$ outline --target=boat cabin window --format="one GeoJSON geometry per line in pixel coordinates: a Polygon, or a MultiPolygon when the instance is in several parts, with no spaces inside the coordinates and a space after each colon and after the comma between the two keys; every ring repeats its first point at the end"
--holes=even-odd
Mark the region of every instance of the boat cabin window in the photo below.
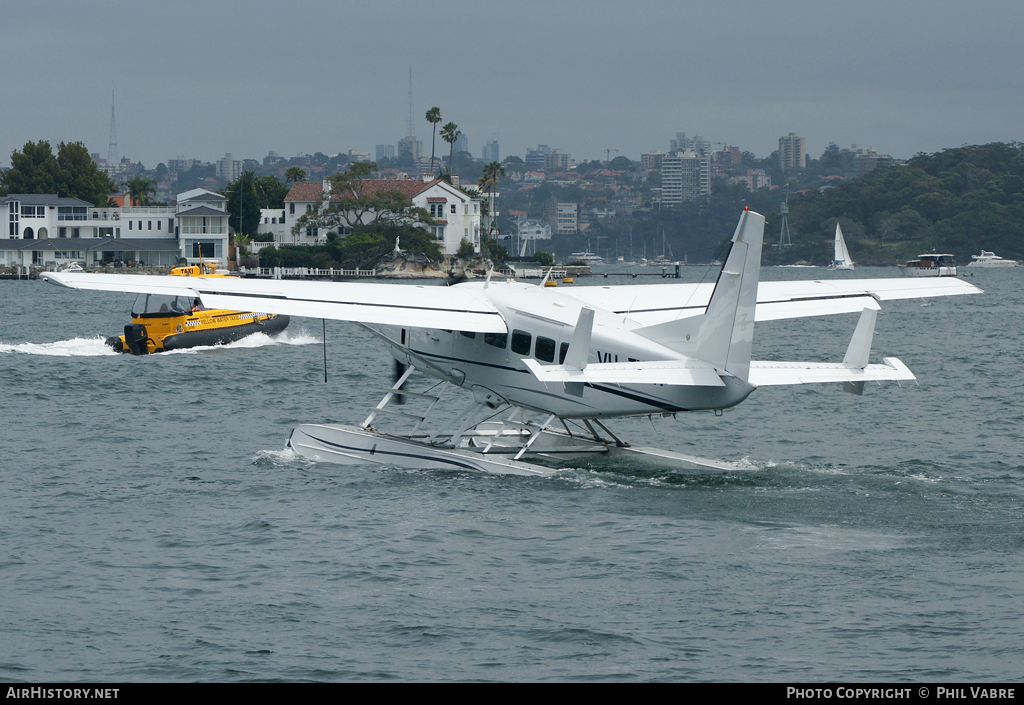
{"type": "Polygon", "coordinates": [[[512,352],[522,355],[529,355],[532,341],[532,335],[528,332],[516,329],[512,332],[511,346],[512,352]]]}
{"type": "Polygon", "coordinates": [[[548,362],[553,362],[556,348],[556,342],[552,339],[542,336],[538,336],[535,347],[535,356],[538,360],[548,362]]]}
{"type": "Polygon", "coordinates": [[[185,296],[160,295],[150,294],[139,294],[132,308],[132,316],[181,316],[191,311],[192,307],[193,297],[185,296]]]}
{"type": "Polygon", "coordinates": [[[476,337],[476,333],[471,331],[460,331],[460,335],[461,335],[468,338],[473,339],[476,337]]]}
{"type": "Polygon", "coordinates": [[[502,349],[506,349],[508,334],[506,333],[484,333],[484,342],[489,345],[502,349]]]}
{"type": "Polygon", "coordinates": [[[567,353],[569,347],[569,343],[562,342],[560,346],[559,353],[559,364],[564,364],[567,353]]]}

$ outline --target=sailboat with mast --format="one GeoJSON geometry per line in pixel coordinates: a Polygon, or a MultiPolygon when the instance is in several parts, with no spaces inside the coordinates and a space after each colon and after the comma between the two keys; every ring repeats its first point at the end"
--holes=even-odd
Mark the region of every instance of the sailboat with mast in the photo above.
{"type": "Polygon", "coordinates": [[[839,224],[837,221],[835,233],[834,254],[834,259],[829,268],[835,270],[854,270],[854,264],[851,258],[839,224]]]}
{"type": "Polygon", "coordinates": [[[671,255],[671,248],[668,246],[664,229],[663,228],[662,237],[662,243],[661,254],[649,262],[653,265],[670,265],[675,263],[666,255],[666,247],[671,255]]]}

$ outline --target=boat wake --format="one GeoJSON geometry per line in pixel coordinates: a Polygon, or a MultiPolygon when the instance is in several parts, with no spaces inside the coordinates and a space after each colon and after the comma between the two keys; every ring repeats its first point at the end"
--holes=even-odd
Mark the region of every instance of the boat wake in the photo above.
{"type": "Polygon", "coordinates": [[[106,345],[102,337],[94,338],[76,338],[48,343],[30,343],[12,344],[0,343],[0,353],[18,353],[34,355],[62,357],[95,356],[101,356],[118,355],[110,347],[106,345]]]}
{"type": "MultiPolygon", "coordinates": [[[[0,343],[0,353],[14,353],[58,357],[81,357],[122,355],[105,344],[105,339],[101,337],[94,338],[75,338],[47,343],[26,343],[14,344],[0,343]]],[[[300,346],[322,343],[321,339],[301,331],[291,333],[285,331],[272,337],[262,333],[256,333],[240,340],[214,347],[231,349],[236,348],[256,348],[280,345],[300,346]]],[[[208,346],[168,351],[159,355],[184,354],[195,354],[211,348],[208,346]]]]}
{"type": "Polygon", "coordinates": [[[200,354],[209,350],[240,349],[251,349],[282,345],[298,346],[314,344],[321,344],[321,340],[303,332],[291,333],[285,331],[273,336],[262,333],[255,333],[233,342],[210,346],[201,346],[171,350],[160,353],[159,356],[200,354]]]}
{"type": "Polygon", "coordinates": [[[280,345],[299,346],[323,343],[321,339],[302,331],[291,332],[286,330],[274,336],[270,336],[264,333],[256,333],[223,346],[229,348],[257,348],[272,345],[280,345]]]}

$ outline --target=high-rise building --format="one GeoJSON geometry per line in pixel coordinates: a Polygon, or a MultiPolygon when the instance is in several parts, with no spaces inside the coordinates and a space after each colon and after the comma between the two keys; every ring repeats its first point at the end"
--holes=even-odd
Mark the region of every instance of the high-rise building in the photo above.
{"type": "Polygon", "coordinates": [[[423,144],[421,140],[417,140],[414,135],[399,140],[398,145],[398,156],[410,155],[415,160],[423,156],[423,144]]]}
{"type": "Polygon", "coordinates": [[[556,170],[565,171],[569,169],[572,165],[571,155],[563,152],[559,149],[554,149],[545,155],[544,166],[545,170],[556,170]]]}
{"type": "Polygon", "coordinates": [[[535,149],[528,149],[524,160],[526,167],[533,169],[542,169],[545,167],[546,157],[552,150],[548,145],[541,144],[535,149]]]}
{"type": "Polygon", "coordinates": [[[561,202],[556,204],[555,215],[555,232],[558,234],[576,234],[578,231],[578,215],[579,205],[576,203],[567,203],[561,202]]]}
{"type": "Polygon", "coordinates": [[[641,168],[645,170],[660,169],[661,162],[665,155],[660,152],[660,150],[654,150],[649,153],[641,154],[641,168]]]}
{"type": "Polygon", "coordinates": [[[381,145],[376,145],[376,161],[379,162],[384,159],[393,159],[395,155],[395,146],[390,144],[383,144],[381,145]]]}
{"type": "Polygon", "coordinates": [[[216,177],[230,181],[236,180],[241,176],[242,170],[242,162],[238,160],[233,160],[233,155],[230,153],[226,153],[224,158],[216,162],[216,177]]]}
{"type": "Polygon", "coordinates": [[[661,163],[662,185],[662,207],[672,208],[688,202],[709,198],[711,193],[710,158],[690,151],[672,153],[663,157],[661,163]]]}
{"type": "Polygon", "coordinates": [[[779,161],[780,169],[784,170],[799,168],[801,169],[806,168],[806,149],[805,138],[798,136],[792,132],[785,136],[779,138],[779,161]]]}
{"type": "Polygon", "coordinates": [[[500,161],[499,144],[497,137],[496,138],[486,143],[483,149],[482,158],[483,156],[483,161],[487,163],[500,161]]]}
{"type": "Polygon", "coordinates": [[[712,157],[711,142],[702,138],[701,136],[687,137],[685,132],[677,132],[676,139],[670,140],[669,152],[682,152],[691,151],[699,156],[708,157],[712,157]]]}

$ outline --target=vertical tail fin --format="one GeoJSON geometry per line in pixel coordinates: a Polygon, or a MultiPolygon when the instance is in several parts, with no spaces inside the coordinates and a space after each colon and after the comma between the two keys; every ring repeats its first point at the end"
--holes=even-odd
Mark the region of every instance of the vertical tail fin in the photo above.
{"type": "Polygon", "coordinates": [[[733,237],[730,250],[704,314],[638,329],[634,332],[685,354],[710,362],[720,371],[725,371],[747,382],[749,371],[764,225],[764,216],[746,209],[742,214],[733,237]]]}

